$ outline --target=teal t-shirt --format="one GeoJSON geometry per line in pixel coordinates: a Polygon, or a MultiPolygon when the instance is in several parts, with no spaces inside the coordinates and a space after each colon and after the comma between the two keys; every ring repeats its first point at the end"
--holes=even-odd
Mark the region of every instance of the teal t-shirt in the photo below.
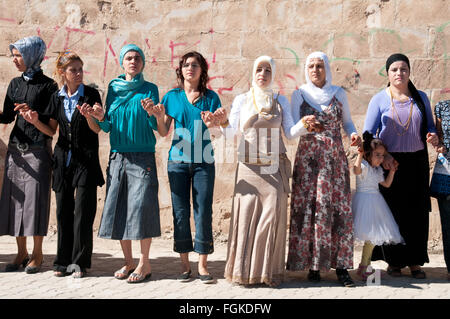
{"type": "Polygon", "coordinates": [[[149,117],[147,113],[143,108],[141,104],[141,100],[147,98],[152,99],[155,105],[159,103],[159,95],[157,86],[155,84],[145,81],[143,85],[139,87],[130,99],[113,109],[110,108],[110,105],[106,105],[105,119],[104,122],[97,122],[102,130],[110,133],[111,152],[155,152],[156,139],[153,130],[157,130],[157,122],[154,116],[149,117]]]}
{"type": "Polygon", "coordinates": [[[209,131],[201,118],[201,111],[207,111],[214,112],[222,106],[218,95],[213,90],[207,90],[206,94],[199,99],[193,104],[189,102],[183,89],[178,88],[170,91],[164,96],[161,102],[166,109],[166,114],[170,116],[174,119],[174,131],[172,145],[169,151],[169,160],[173,161],[189,163],[214,163],[214,155],[210,137],[209,131]]]}

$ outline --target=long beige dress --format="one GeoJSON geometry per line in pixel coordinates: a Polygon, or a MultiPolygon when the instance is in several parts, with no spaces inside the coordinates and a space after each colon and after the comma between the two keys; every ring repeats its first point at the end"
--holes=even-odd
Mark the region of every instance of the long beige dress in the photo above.
{"type": "Polygon", "coordinates": [[[228,251],[225,269],[225,278],[229,281],[241,284],[251,284],[264,283],[270,285],[276,285],[283,280],[285,272],[285,253],[287,226],[287,201],[289,190],[290,163],[285,154],[286,150],[281,136],[282,112],[280,104],[274,99],[271,110],[268,115],[256,114],[247,121],[243,131],[238,152],[239,161],[237,166],[228,244],[228,251]],[[272,158],[272,165],[266,163],[272,158]]]}

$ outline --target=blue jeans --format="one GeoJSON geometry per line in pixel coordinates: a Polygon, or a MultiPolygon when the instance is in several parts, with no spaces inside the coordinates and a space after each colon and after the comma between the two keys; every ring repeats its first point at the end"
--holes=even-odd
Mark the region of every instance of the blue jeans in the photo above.
{"type": "Polygon", "coordinates": [[[437,198],[438,203],[440,212],[441,225],[442,229],[443,249],[444,253],[444,257],[448,272],[450,273],[450,194],[449,196],[437,198]]]}
{"type": "Polygon", "coordinates": [[[212,210],[213,194],[215,175],[215,168],[214,163],[210,164],[206,163],[187,163],[168,161],[168,175],[171,192],[173,213],[174,231],[174,251],[180,253],[185,253],[194,251],[200,254],[210,254],[214,252],[212,230],[212,210]],[[195,229],[195,238],[193,245],[190,224],[190,198],[192,188],[192,195],[195,229]]]}

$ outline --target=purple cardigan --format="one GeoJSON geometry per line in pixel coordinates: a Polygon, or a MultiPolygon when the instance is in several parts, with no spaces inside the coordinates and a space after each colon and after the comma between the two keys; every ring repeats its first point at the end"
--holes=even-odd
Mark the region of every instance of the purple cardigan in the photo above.
{"type": "MultiPolygon", "coordinates": [[[[369,104],[364,125],[363,132],[367,131],[379,137],[387,147],[389,152],[415,152],[424,149],[425,145],[422,141],[420,133],[420,129],[422,121],[422,115],[415,102],[410,98],[410,101],[404,102],[399,102],[394,99],[394,103],[397,114],[393,112],[391,105],[391,100],[386,90],[385,89],[373,96],[369,104]],[[411,122],[408,129],[405,134],[404,128],[398,122],[397,113],[402,124],[406,123],[409,117],[411,100],[414,102],[411,122]]],[[[426,95],[423,91],[419,91],[425,106],[427,117],[427,132],[436,133],[436,128],[433,119],[430,103],[426,95]]]]}

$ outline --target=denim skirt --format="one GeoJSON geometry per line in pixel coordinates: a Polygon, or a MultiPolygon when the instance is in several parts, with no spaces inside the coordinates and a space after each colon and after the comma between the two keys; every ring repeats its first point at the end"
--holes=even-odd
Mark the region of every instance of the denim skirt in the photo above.
{"type": "Polygon", "coordinates": [[[146,152],[129,152],[125,153],[111,152],[107,172],[107,186],[105,203],[102,215],[98,236],[102,238],[120,240],[137,240],[161,236],[158,196],[158,183],[156,166],[154,153],[146,152]]]}

